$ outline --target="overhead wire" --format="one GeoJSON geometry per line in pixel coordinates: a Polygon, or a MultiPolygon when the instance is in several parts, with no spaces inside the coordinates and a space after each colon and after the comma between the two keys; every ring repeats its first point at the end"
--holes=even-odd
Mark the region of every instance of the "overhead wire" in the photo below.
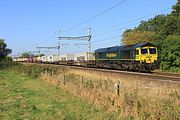
{"type": "MultiPolygon", "coordinates": [[[[140,17],[136,19],[131,20],[123,23],[111,26],[107,28],[103,28],[99,30],[104,31],[107,29],[110,30],[108,29],[112,29],[114,30],[112,30],[98,34],[92,37],[95,37],[105,34],[118,30],[120,26],[120,30],[122,27],[122,25],[126,25],[131,23],[134,22],[136,22],[131,25],[133,25],[139,23],[140,21],[141,20],[145,18],[149,17],[153,15],[155,15],[161,12],[167,11],[168,10],[172,8],[167,8],[162,10],[146,15],[141,17],[140,17]],[[115,27],[117,29],[114,29],[115,27]]],[[[128,26],[123,26],[126,27],[128,26]]]]}
{"type": "Polygon", "coordinates": [[[92,44],[97,43],[102,42],[102,41],[103,40],[103,43],[105,41],[117,38],[120,38],[120,35],[116,36],[113,36],[109,38],[105,39],[104,39],[98,41],[91,41],[94,43],[92,44]]]}
{"type": "Polygon", "coordinates": [[[92,37],[95,38],[100,37],[108,34],[115,31],[120,30],[124,28],[126,28],[131,25],[135,25],[140,22],[135,22],[135,23],[121,27],[107,31],[108,32],[104,32],[100,34],[98,34],[92,37]]]}
{"type": "MultiPolygon", "coordinates": [[[[148,17],[161,12],[165,11],[170,9],[171,8],[167,8],[162,10],[161,10],[157,12],[155,12],[153,13],[139,18],[125,22],[121,24],[115,25],[108,27],[108,32],[107,30],[107,32],[104,32],[100,34],[95,34],[95,36],[93,36],[93,38],[109,34],[109,33],[119,30],[128,26],[130,26],[126,24],[128,24],[132,25],[136,24],[140,22],[139,20],[141,20],[148,17]],[[121,25],[123,25],[125,24],[127,25],[122,27],[121,25]],[[129,24],[133,22],[135,22],[136,23],[131,24],[129,24]],[[113,29],[111,30],[109,30],[109,29],[113,29]],[[137,22],[134,21],[139,21],[137,22]]],[[[71,27],[63,31],[65,32],[69,31],[78,27],[89,22],[90,21],[106,13],[116,7],[122,4],[128,0],[123,0],[121,1],[109,8],[90,18],[82,22],[81,23],[71,27]]],[[[114,38],[118,38],[118,36],[114,36],[112,37],[107,39],[101,40],[91,41],[93,42],[92,45],[95,41],[95,43],[99,42],[103,42],[107,40],[113,39],[114,38]]],[[[100,31],[104,31],[106,29],[103,29],[100,31]]],[[[120,39],[120,36],[119,37],[120,39]]]]}
{"type": "Polygon", "coordinates": [[[81,25],[85,24],[94,19],[106,13],[120,5],[127,1],[128,0],[123,0],[121,1],[109,8],[103,11],[88,19],[84,21],[79,24],[73,26],[63,31],[64,32],[71,31],[71,30],[81,26],[81,25]]]}
{"type": "MultiPolygon", "coordinates": [[[[120,30],[121,29],[126,28],[131,25],[134,25],[140,22],[139,20],[141,20],[145,18],[149,17],[158,13],[163,12],[170,9],[171,8],[168,8],[161,10],[157,12],[155,12],[145,16],[132,20],[129,21],[122,24],[114,25],[114,26],[108,28],[111,28],[112,30],[99,34],[98,34],[94,36],[93,37],[93,38],[98,37],[104,35],[106,35],[114,31],[120,30]],[[121,26],[119,25],[123,25],[123,24],[126,24],[126,26],[121,26]],[[134,23],[131,22],[135,22],[136,23],[134,23]],[[112,29],[114,28],[115,28],[117,29],[112,29]],[[129,23],[133,23],[132,24],[131,24],[129,23]],[[117,28],[118,27],[120,28],[117,28]]],[[[121,36],[119,35],[117,36],[113,36],[109,38],[100,40],[92,41],[92,44],[99,45],[97,44],[102,44],[113,43],[116,41],[104,42],[105,41],[114,39],[119,38],[120,41],[121,36]],[[101,43],[102,42],[104,43],[101,43]]]]}
{"type": "MultiPolygon", "coordinates": [[[[131,20],[125,23],[129,24],[130,25],[122,26],[124,27],[116,25],[115,25],[110,28],[117,28],[115,29],[113,29],[109,31],[101,33],[102,34],[98,34],[92,37],[94,38],[109,34],[110,33],[121,29],[126,28],[131,25],[134,25],[140,22],[139,21],[140,20],[144,19],[145,18],[156,14],[162,12],[169,10],[171,8],[168,8],[161,10],[157,12],[155,12],[145,16],[132,20],[131,20]],[[132,23],[132,21],[133,23],[134,21],[135,23],[131,24],[128,23],[132,23]],[[135,21],[137,21],[139,22],[136,22],[135,21]],[[120,27],[118,28],[115,27],[120,27]]],[[[103,42],[114,38],[119,38],[120,40],[120,36],[118,37],[119,36],[115,36],[105,39],[100,40],[92,41],[93,43],[92,44],[99,42],[103,42]]],[[[122,25],[124,24],[120,24],[118,25],[122,25]]]]}
{"type": "MultiPolygon", "coordinates": [[[[69,31],[78,27],[86,23],[87,23],[92,20],[106,13],[120,5],[127,1],[128,0],[123,0],[121,1],[109,8],[103,11],[88,19],[79,24],[73,26],[69,28],[64,30],[63,33],[69,31]]],[[[48,42],[50,38],[51,39],[54,35],[54,34],[50,36],[46,41],[47,44],[47,40],[48,42]]]]}

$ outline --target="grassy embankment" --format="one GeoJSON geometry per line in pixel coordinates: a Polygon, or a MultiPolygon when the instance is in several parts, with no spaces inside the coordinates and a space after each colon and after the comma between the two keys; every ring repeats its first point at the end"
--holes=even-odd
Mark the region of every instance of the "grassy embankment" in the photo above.
{"type": "Polygon", "coordinates": [[[108,118],[109,114],[103,109],[95,107],[95,106],[84,101],[83,101],[69,93],[64,91],[41,80],[30,77],[26,75],[18,74],[14,72],[10,72],[5,70],[0,72],[0,119],[69,119],[104,119],[108,118]]]}
{"type": "MultiPolygon", "coordinates": [[[[79,114],[81,116],[88,114],[89,118],[96,119],[109,119],[111,118],[118,119],[172,119],[176,120],[176,119],[180,118],[180,106],[179,83],[170,83],[165,81],[153,80],[148,80],[136,77],[116,75],[111,73],[105,73],[94,72],[90,71],[65,69],[58,66],[56,67],[51,65],[47,66],[43,65],[19,65],[10,68],[10,72],[12,70],[17,72],[22,73],[35,78],[39,78],[42,80],[35,80],[34,85],[40,82],[43,84],[38,87],[46,85],[49,86],[47,90],[42,89],[41,92],[44,94],[45,98],[40,98],[40,96],[36,99],[45,99],[49,98],[47,102],[54,98],[48,91],[51,89],[60,88],[60,91],[67,91],[66,94],[72,96],[78,97],[77,103],[85,101],[91,106],[84,108],[88,110],[92,106],[98,106],[104,109],[97,109],[90,114],[87,111],[86,114],[80,114],[86,110],[70,106],[74,106],[74,103],[71,104],[71,100],[66,99],[65,106],[68,105],[67,110],[72,108],[78,109],[72,118],[79,118],[79,114]],[[117,95],[114,89],[114,85],[118,80],[120,83],[120,93],[121,94],[117,95]],[[45,80],[46,82],[40,81],[45,80]]],[[[62,95],[56,92],[55,95],[57,98],[62,95]]],[[[32,83],[27,83],[26,85],[30,85],[32,83]]],[[[53,108],[57,110],[61,108],[53,108]]],[[[60,98],[56,101],[61,100],[60,98]]],[[[66,113],[63,112],[62,115],[66,113]]],[[[73,99],[74,97],[69,98],[73,99]]],[[[31,88],[34,90],[35,88],[31,88]]]]}

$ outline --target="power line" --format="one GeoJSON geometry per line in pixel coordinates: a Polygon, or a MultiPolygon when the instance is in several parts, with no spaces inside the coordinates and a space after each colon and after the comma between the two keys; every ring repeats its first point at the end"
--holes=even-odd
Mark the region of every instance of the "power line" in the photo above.
{"type": "Polygon", "coordinates": [[[59,46],[46,46],[48,47],[44,46],[46,47],[37,47],[37,49],[59,49],[59,46]]]}
{"type": "MultiPolygon", "coordinates": [[[[129,21],[124,23],[125,25],[127,22],[128,25],[121,27],[123,26],[119,26],[119,25],[123,25],[124,24],[120,24],[112,26],[111,28],[115,28],[117,29],[113,29],[109,31],[99,34],[95,36],[93,36],[93,38],[96,37],[100,37],[98,36],[102,35],[100,36],[105,35],[114,31],[122,29],[127,27],[131,25],[133,25],[139,23],[139,22],[139,20],[140,20],[147,17],[151,16],[160,12],[162,12],[170,9],[171,8],[167,8],[160,11],[156,12],[155,12],[151,14],[145,16],[132,20],[129,21]],[[133,22],[135,22],[136,23],[131,24],[129,24],[133,22]],[[136,22],[134,21],[138,21],[138,22],[136,22]],[[120,28],[117,28],[118,27],[120,28]]],[[[92,44],[97,44],[95,45],[100,44],[114,43],[116,41],[103,42],[106,41],[118,38],[120,39],[121,36],[119,35],[116,36],[113,36],[109,38],[100,40],[92,41],[92,44]],[[101,43],[102,42],[104,43],[101,43]]]]}
{"type": "MultiPolygon", "coordinates": [[[[128,25],[118,28],[115,27],[120,27],[117,25],[115,25],[110,28],[117,28],[115,29],[113,29],[109,31],[101,33],[102,34],[98,34],[94,36],[93,35],[93,39],[95,37],[103,36],[101,35],[106,35],[114,31],[119,30],[123,28],[126,28],[127,26],[132,25],[139,23],[140,22],[136,22],[135,21],[138,21],[142,19],[153,15],[170,9],[172,8],[168,8],[161,10],[157,12],[155,12],[151,14],[145,16],[132,20],[131,20],[127,22],[125,22],[124,24],[127,23],[128,25]],[[132,23],[132,21],[133,23],[134,21],[135,23],[131,24],[128,23],[132,23]]],[[[97,46],[97,43],[102,42],[104,42],[100,44],[114,43],[112,42],[114,41],[108,42],[103,43],[105,42],[103,41],[111,40],[117,38],[121,39],[120,38],[120,36],[115,36],[105,39],[93,41],[92,45],[93,44],[96,44],[97,46]]],[[[122,24],[120,24],[120,25],[124,25],[122,24]]]]}
{"type": "MultiPolygon", "coordinates": [[[[166,11],[170,9],[171,9],[171,7],[167,7],[169,8],[162,9],[158,11],[156,11],[152,13],[146,15],[135,19],[130,20],[126,22],[119,24],[108,27],[108,29],[109,29],[117,27],[121,25],[127,24],[133,22],[138,21],[151,16],[154,15],[158,14],[158,13],[166,11]]],[[[103,30],[105,30],[105,28],[100,28],[102,29],[98,29],[102,31],[103,30]]]]}
{"type": "MultiPolygon", "coordinates": [[[[103,43],[96,43],[92,45],[104,45],[104,44],[111,44],[112,43],[114,44],[114,43],[118,43],[119,44],[119,43],[116,38],[120,38],[120,37],[114,37],[115,38],[107,39],[103,41],[103,43]],[[111,40],[111,41],[107,41],[107,40],[111,40]],[[107,42],[104,42],[104,41],[107,41],[107,42]],[[114,40],[116,40],[115,42],[114,40]],[[113,40],[113,41],[112,41],[113,40]]],[[[119,40],[121,40],[119,39],[119,40]]],[[[102,41],[101,41],[102,42],[102,41]]]]}
{"type": "MultiPolygon", "coordinates": [[[[106,35],[114,31],[122,29],[128,27],[126,26],[133,25],[138,23],[140,22],[136,22],[132,24],[130,24],[129,23],[136,21],[138,21],[144,18],[151,16],[160,12],[162,12],[170,9],[172,8],[168,8],[161,10],[162,11],[155,12],[151,14],[145,16],[132,20],[131,20],[127,22],[126,22],[128,25],[121,27],[117,25],[115,25],[110,28],[117,28],[115,29],[113,29],[109,31],[101,33],[102,34],[98,34],[94,36],[93,35],[93,39],[95,37],[103,36],[101,35],[106,35]],[[115,27],[120,27],[118,28],[115,27]]],[[[114,41],[106,42],[103,41],[111,40],[117,38],[121,39],[120,38],[120,36],[115,36],[105,39],[100,40],[92,41],[94,43],[91,43],[97,45],[97,42],[99,44],[100,43],[101,44],[114,43],[114,41]]],[[[119,24],[122,25],[124,24],[119,24]]]]}
{"type": "MultiPolygon", "coordinates": [[[[172,8],[167,8],[162,10],[146,15],[141,17],[139,17],[139,18],[128,21],[121,24],[114,25],[110,27],[106,28],[110,31],[108,31],[98,34],[92,37],[95,37],[109,33],[120,29],[126,27],[128,26],[121,27],[123,26],[121,25],[125,25],[131,23],[132,23],[134,24],[130,24],[133,25],[139,23],[139,20],[141,20],[145,18],[149,17],[153,15],[155,15],[161,12],[167,11],[168,10],[172,8]],[[110,29],[111,29],[113,30],[109,30],[110,29]],[[133,23],[134,21],[135,23],[133,23]],[[117,29],[114,29],[115,28],[117,29]]],[[[99,30],[104,31],[105,31],[105,28],[99,30]]]]}
{"type": "MultiPolygon", "coordinates": [[[[161,11],[155,12],[148,15],[139,18],[128,21],[121,24],[116,25],[109,27],[109,29],[108,29],[109,31],[100,34],[98,34],[92,37],[98,37],[126,27],[129,26],[129,25],[127,25],[128,24],[133,22],[138,21],[138,22],[131,24],[130,25],[133,25],[139,23],[139,20],[145,19],[143,19],[153,15],[157,14],[157,13],[163,12],[170,9],[170,8],[167,8],[159,11],[161,11]],[[125,25],[126,24],[126,26],[124,26],[123,27],[119,25],[123,25],[123,24],[125,25]],[[109,30],[109,29],[112,29],[112,30],[109,30]],[[120,28],[117,28],[120,27],[120,28]],[[116,28],[116,29],[113,29],[116,28]]],[[[67,29],[67,30],[65,30],[65,32],[68,31],[77,27],[79,27],[81,25],[85,24],[86,22],[88,22],[96,18],[96,17],[99,17],[101,15],[111,10],[112,9],[118,6],[119,5],[128,0],[124,0],[113,6],[114,6],[98,14],[93,17],[92,17],[91,18],[79,24],[79,25],[73,26],[73,27],[69,28],[69,30],[67,29]]],[[[112,38],[105,39],[101,41],[93,41],[93,44],[94,42],[97,43],[97,42],[103,42],[107,40],[109,40],[114,38],[121,38],[117,36],[111,37],[112,38]]],[[[108,43],[110,43],[109,41],[108,43]]],[[[103,31],[104,29],[102,30],[103,31]]],[[[104,43],[101,43],[104,44],[104,43]]],[[[107,42],[106,43],[107,43],[107,42]]]]}
{"type": "Polygon", "coordinates": [[[118,38],[120,38],[120,35],[116,36],[114,36],[109,38],[100,40],[92,41],[93,43],[91,44],[102,42],[113,39],[118,38]]]}
{"type": "Polygon", "coordinates": [[[122,4],[128,0],[123,0],[121,1],[109,8],[105,10],[90,18],[86,20],[81,23],[71,27],[63,31],[65,32],[69,31],[82,25],[89,22],[90,21],[106,13],[116,7],[122,4]]]}
{"type": "Polygon", "coordinates": [[[100,34],[98,34],[92,37],[95,38],[99,37],[105,35],[106,35],[110,33],[121,29],[126,28],[131,25],[134,25],[140,22],[135,22],[135,23],[121,27],[107,31],[108,32],[104,32],[100,34]]]}
{"type": "MultiPolygon", "coordinates": [[[[103,42],[105,41],[114,39],[119,38],[120,40],[120,34],[119,36],[115,36],[105,39],[98,41],[93,41],[93,43],[91,44],[96,45],[101,45],[109,43],[109,44],[112,43],[114,44],[118,42],[117,41],[113,41],[103,42]],[[102,42],[104,43],[99,43],[102,42]]],[[[68,48],[70,49],[65,49],[64,53],[66,51],[68,53],[67,51],[71,50],[72,52],[72,49],[73,49],[74,53],[76,49],[77,50],[81,51],[83,50],[79,50],[79,48],[68,48]]]]}
{"type": "MultiPolygon", "coordinates": [[[[81,41],[88,41],[88,44],[80,44],[78,45],[88,45],[88,50],[90,54],[91,52],[91,37],[92,39],[91,34],[91,28],[89,28],[88,31],[88,35],[84,36],[72,37],[60,37],[59,35],[58,39],[59,37],[59,42],[62,40],[69,40],[67,41],[71,40],[70,41],[74,40],[78,41],[76,40],[81,41]]],[[[88,60],[90,57],[88,53],[88,55],[88,60]]],[[[74,44],[77,46],[78,44],[74,44]]]]}

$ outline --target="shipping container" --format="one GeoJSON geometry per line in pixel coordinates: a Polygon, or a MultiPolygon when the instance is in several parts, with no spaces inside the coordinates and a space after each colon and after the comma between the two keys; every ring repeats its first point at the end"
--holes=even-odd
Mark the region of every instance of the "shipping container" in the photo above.
{"type": "Polygon", "coordinates": [[[74,54],[67,54],[67,61],[73,61],[74,59],[74,54]]]}
{"type": "Polygon", "coordinates": [[[60,56],[58,55],[51,55],[49,56],[48,57],[48,62],[58,62],[60,58],[60,56]]]}
{"type": "Polygon", "coordinates": [[[47,56],[42,56],[41,59],[42,62],[47,62],[48,61],[47,56]]]}
{"type": "Polygon", "coordinates": [[[74,60],[77,61],[82,61],[93,60],[93,53],[85,52],[84,53],[74,54],[74,60]]]}
{"type": "Polygon", "coordinates": [[[67,54],[65,55],[60,55],[60,61],[67,61],[67,54]]]}

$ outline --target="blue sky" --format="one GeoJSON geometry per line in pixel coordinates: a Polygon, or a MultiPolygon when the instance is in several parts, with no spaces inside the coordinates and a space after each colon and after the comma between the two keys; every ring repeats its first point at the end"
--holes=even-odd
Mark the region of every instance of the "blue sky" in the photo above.
{"type": "MultiPolygon", "coordinates": [[[[138,25],[140,21],[142,20],[146,20],[153,17],[158,14],[168,14],[173,10],[169,9],[176,3],[176,0],[128,0],[122,4],[118,6],[104,14],[84,24],[69,31],[64,31],[70,28],[81,23],[116,4],[123,0],[58,0],[0,0],[0,13],[1,17],[0,22],[0,38],[5,39],[7,43],[9,48],[13,50],[13,55],[16,55],[25,51],[35,51],[37,44],[40,46],[52,46],[57,45],[58,41],[58,31],[62,31],[60,33],[61,36],[79,36],[87,34],[87,28],[92,28],[92,50],[99,48],[117,45],[120,45],[121,36],[124,31],[129,28],[133,28],[138,25]],[[141,20],[139,18],[143,18],[141,20]]],[[[72,42],[62,41],[63,44],[70,44],[67,46],[62,46],[61,51],[62,54],[69,53],[78,53],[87,51],[87,46],[74,46],[75,43],[81,43],[79,42],[72,42]]],[[[51,50],[48,52],[43,50],[45,54],[49,54],[56,53],[57,50],[51,50]]],[[[87,42],[82,43],[86,44],[87,42]]]]}

